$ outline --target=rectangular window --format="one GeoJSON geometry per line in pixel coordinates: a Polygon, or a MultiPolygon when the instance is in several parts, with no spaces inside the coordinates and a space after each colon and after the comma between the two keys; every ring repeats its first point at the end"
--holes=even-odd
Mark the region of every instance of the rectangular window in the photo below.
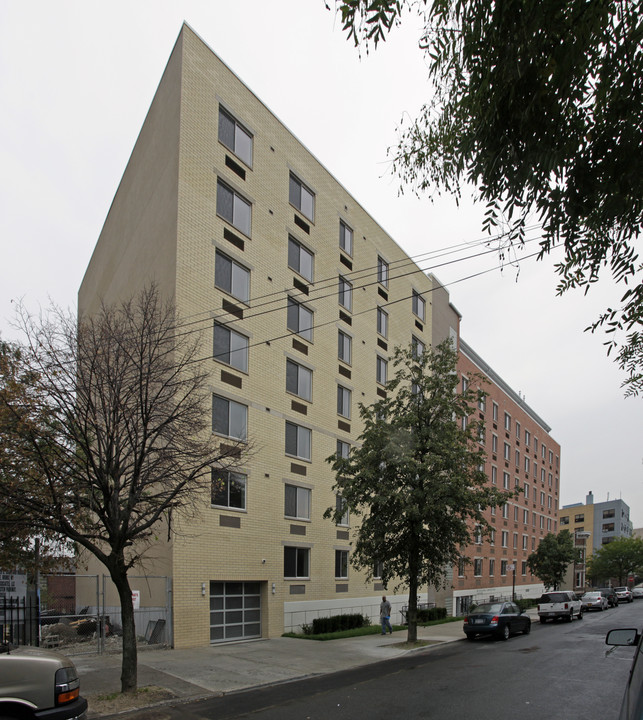
{"type": "Polygon", "coordinates": [[[249,298],[250,271],[231,258],[217,250],[215,254],[215,286],[220,289],[223,290],[241,301],[247,303],[249,298]]]}
{"type": "Polygon", "coordinates": [[[351,364],[352,338],[340,330],[338,330],[338,358],[342,361],[348,364],[351,364]]]}
{"type": "Polygon", "coordinates": [[[535,436],[534,438],[534,450],[537,455],[538,452],[538,440],[535,436]]]}
{"type": "Polygon", "coordinates": [[[421,321],[425,321],[425,300],[420,294],[413,290],[412,297],[412,311],[421,321]]]}
{"type": "Polygon", "coordinates": [[[285,454],[311,461],[311,437],[312,433],[310,429],[303,427],[287,421],[285,425],[285,454]]]}
{"type": "Polygon", "coordinates": [[[243,441],[247,439],[247,406],[241,404],[217,395],[212,395],[212,417],[213,431],[218,434],[243,441]]]}
{"type": "Polygon", "coordinates": [[[505,489],[509,489],[510,485],[510,474],[506,472],[503,472],[503,488],[505,489]]]}
{"type": "Polygon", "coordinates": [[[286,365],[286,390],[308,401],[312,401],[312,371],[287,358],[286,365]]]}
{"type": "Polygon", "coordinates": [[[546,477],[545,469],[543,468],[541,468],[540,473],[541,484],[545,484],[545,475],[546,477]]]}
{"type": "Polygon", "coordinates": [[[505,411],[504,416],[504,422],[505,430],[510,431],[511,427],[511,416],[507,413],[505,411]]]}
{"type": "Polygon", "coordinates": [[[497,453],[498,443],[498,439],[497,435],[493,434],[492,435],[492,451],[495,455],[497,453]]]}
{"type": "Polygon", "coordinates": [[[515,452],[515,464],[516,468],[519,468],[520,464],[520,451],[516,449],[515,452]]]}
{"type": "Polygon", "coordinates": [[[217,185],[216,211],[219,216],[250,238],[251,232],[251,203],[249,202],[219,179],[217,185]]]}
{"type": "Polygon", "coordinates": [[[252,167],[253,142],[253,138],[250,132],[240,125],[237,120],[220,106],[219,109],[219,120],[218,137],[219,141],[244,162],[247,166],[252,167]]]}
{"type": "Polygon", "coordinates": [[[335,550],[335,579],[346,579],[348,576],[348,551],[344,550],[335,550]]]}
{"type": "Polygon", "coordinates": [[[501,560],[501,576],[506,576],[507,572],[507,560],[501,560]]]}
{"type": "Polygon", "coordinates": [[[288,296],[287,311],[287,329],[297,334],[303,338],[312,342],[313,332],[313,312],[308,309],[303,305],[292,298],[288,296]]]}
{"type": "MultiPolygon", "coordinates": [[[[495,529],[492,529],[490,534],[489,541],[489,542],[491,546],[495,546],[495,533],[496,533],[495,529]]],[[[495,507],[492,507],[492,515],[495,515],[495,507]]]]}
{"type": "Polygon", "coordinates": [[[613,509],[608,509],[603,511],[602,514],[603,519],[607,519],[614,518],[615,516],[615,509],[611,508],[613,509]]]}
{"type": "Polygon", "coordinates": [[[541,444],[541,457],[544,462],[546,459],[546,446],[543,444],[541,444]]]}
{"type": "Polygon", "coordinates": [[[337,456],[345,459],[349,459],[350,449],[350,444],[341,440],[337,440],[336,451],[337,456]]]}
{"type": "Polygon", "coordinates": [[[378,282],[382,284],[383,286],[388,287],[389,271],[389,264],[380,257],[378,257],[377,268],[377,276],[378,282]]]}
{"type": "Polygon", "coordinates": [[[602,532],[614,532],[615,527],[615,523],[603,523],[602,526],[602,532]]]}
{"type": "Polygon", "coordinates": [[[478,408],[482,413],[486,412],[486,398],[484,394],[479,395],[478,404],[478,408]]]}
{"type": "Polygon", "coordinates": [[[538,474],[538,468],[537,463],[535,460],[533,463],[533,474],[534,480],[537,480],[538,474]]]}
{"type": "Polygon", "coordinates": [[[314,213],[315,197],[314,193],[299,180],[296,176],[291,173],[289,183],[289,202],[301,212],[306,217],[312,222],[314,222],[314,213]]]}
{"type": "Polygon", "coordinates": [[[310,507],[311,493],[310,489],[305,488],[293,485],[285,484],[285,505],[284,514],[288,517],[298,519],[310,519],[310,507]]]}
{"type": "Polygon", "coordinates": [[[519,440],[520,440],[521,434],[521,427],[520,423],[516,421],[515,423],[516,435],[516,439],[519,440]]]}
{"type": "Polygon", "coordinates": [[[503,530],[501,534],[502,546],[504,548],[508,547],[508,532],[503,530]]]}
{"type": "Polygon", "coordinates": [[[352,311],[352,284],[340,275],[338,283],[338,300],[340,305],[349,311],[352,311]]]}
{"type": "Polygon", "coordinates": [[[381,578],[383,573],[383,563],[378,561],[374,563],[373,568],[373,578],[381,578]]]}
{"type": "Polygon", "coordinates": [[[489,574],[490,576],[494,576],[495,570],[495,559],[490,559],[489,562],[489,574]]]}
{"type": "Polygon", "coordinates": [[[343,417],[350,419],[351,415],[351,391],[343,386],[339,385],[337,387],[337,413],[343,417]]]}
{"type": "Polygon", "coordinates": [[[530,467],[530,459],[527,457],[525,457],[524,460],[525,461],[524,464],[525,473],[529,473],[530,467]]]}
{"type": "Polygon", "coordinates": [[[248,372],[248,338],[226,326],[214,322],[213,358],[218,361],[244,372],[248,372]]]}
{"type": "Polygon", "coordinates": [[[421,357],[425,351],[425,344],[420,340],[414,336],[412,336],[412,349],[413,357],[417,359],[421,358],[421,357]]]}
{"type": "Polygon", "coordinates": [[[560,525],[569,525],[569,517],[567,516],[560,518],[560,525]]]}
{"type": "Polygon", "coordinates": [[[296,240],[289,236],[288,243],[288,266],[307,280],[313,282],[314,255],[296,240]]]}
{"type": "Polygon", "coordinates": [[[527,525],[529,520],[529,511],[525,509],[523,511],[523,524],[527,525]]]}
{"type": "Polygon", "coordinates": [[[384,310],[378,306],[377,311],[377,333],[386,338],[388,334],[388,313],[384,310]]]}
{"type": "Polygon", "coordinates": [[[552,496],[550,495],[547,496],[547,500],[548,508],[551,509],[552,507],[552,496]]]}
{"type": "Polygon", "coordinates": [[[497,423],[498,419],[498,404],[494,402],[493,401],[492,408],[492,417],[493,421],[497,423]]]}
{"type": "Polygon", "coordinates": [[[385,385],[387,381],[387,372],[388,362],[383,358],[376,356],[376,379],[379,384],[385,385]]]}
{"type": "Polygon", "coordinates": [[[502,507],[502,516],[504,519],[508,519],[508,504],[504,503],[502,507]]]}
{"type": "Polygon", "coordinates": [[[540,494],[540,502],[541,506],[544,506],[545,504],[545,494],[546,493],[542,492],[540,494]]]}
{"type": "Polygon", "coordinates": [[[464,558],[460,558],[458,562],[458,577],[464,577],[465,573],[465,562],[464,558]]]}
{"type": "Polygon", "coordinates": [[[336,495],[336,508],[340,518],[336,525],[345,526],[349,526],[349,511],[348,506],[344,498],[341,497],[341,495],[336,495]]]}
{"type": "Polygon", "coordinates": [[[211,504],[217,506],[245,510],[246,506],[246,486],[247,476],[243,474],[229,471],[212,469],[211,474],[211,504]]]}
{"type": "Polygon", "coordinates": [[[524,438],[525,446],[528,448],[530,444],[531,436],[530,432],[527,430],[525,430],[524,438]]]}
{"type": "Polygon", "coordinates": [[[482,574],[482,559],[477,558],[475,559],[474,560],[474,576],[479,578],[482,574]]]}
{"type": "Polygon", "coordinates": [[[307,548],[293,547],[284,547],[284,577],[289,578],[305,578],[309,577],[309,562],[310,550],[307,548]]]}
{"type": "Polygon", "coordinates": [[[518,548],[518,533],[513,533],[513,548],[516,549],[518,548]]]}
{"type": "Polygon", "coordinates": [[[496,485],[497,483],[497,468],[494,466],[492,466],[491,471],[491,478],[492,484],[496,485]]]}
{"type": "Polygon", "coordinates": [[[553,462],[553,452],[551,451],[549,451],[548,456],[549,460],[549,464],[552,464],[553,462]]]}
{"type": "Polygon", "coordinates": [[[342,221],[340,219],[339,238],[339,247],[351,257],[353,253],[353,232],[351,228],[342,221]]]}
{"type": "Polygon", "coordinates": [[[504,443],[504,459],[508,462],[510,461],[511,449],[509,444],[508,443],[504,443]]]}

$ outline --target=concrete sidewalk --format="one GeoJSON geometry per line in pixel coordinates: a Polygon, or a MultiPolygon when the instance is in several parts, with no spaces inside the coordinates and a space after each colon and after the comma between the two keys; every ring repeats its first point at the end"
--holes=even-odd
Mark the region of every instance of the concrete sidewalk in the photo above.
{"type": "MultiPolygon", "coordinates": [[[[439,625],[418,628],[418,639],[428,644],[412,650],[405,648],[406,630],[383,636],[379,634],[323,642],[280,637],[271,639],[217,645],[185,650],[152,650],[138,652],[138,687],[155,686],[168,689],[176,696],[172,702],[191,700],[338,671],[397,657],[406,653],[429,649],[465,638],[461,620],[439,625]]],[[[115,693],[120,690],[121,655],[104,655],[71,656],[79,672],[82,695],[86,697],[115,693]]],[[[95,716],[90,704],[90,717],[95,716]]]]}

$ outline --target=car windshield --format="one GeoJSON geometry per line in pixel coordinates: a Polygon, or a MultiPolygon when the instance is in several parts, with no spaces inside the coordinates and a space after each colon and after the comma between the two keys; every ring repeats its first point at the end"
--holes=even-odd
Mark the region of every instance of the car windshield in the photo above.
{"type": "Polygon", "coordinates": [[[501,612],[502,607],[502,603],[486,603],[478,606],[471,612],[478,614],[497,614],[501,612]]]}
{"type": "Polygon", "coordinates": [[[542,595],[539,602],[542,603],[555,603],[564,602],[569,598],[563,593],[558,593],[555,592],[551,593],[547,593],[542,595]]]}

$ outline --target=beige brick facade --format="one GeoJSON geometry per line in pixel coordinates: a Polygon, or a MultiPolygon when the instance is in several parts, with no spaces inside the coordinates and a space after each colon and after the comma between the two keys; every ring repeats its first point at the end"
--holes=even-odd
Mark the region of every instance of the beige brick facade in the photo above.
{"type": "MultiPolygon", "coordinates": [[[[371,404],[385,389],[376,377],[396,345],[408,346],[413,337],[427,346],[458,333],[459,317],[437,280],[421,271],[356,201],[186,25],[178,39],[125,172],[78,295],[80,312],[91,312],[102,298],[108,302],[132,296],[152,280],[174,302],[187,330],[202,333],[204,361],[211,372],[211,392],[223,406],[245,415],[252,454],[238,471],[247,477],[243,507],[214,505],[205,497],[201,517],[180,528],[184,532],[156,554],[173,579],[174,646],[197,646],[235,636],[276,636],[322,613],[351,610],[377,615],[381,585],[350,568],[336,577],[336,554],[350,550],[355,521],[338,528],[322,515],[335,502],[332,472],[326,459],[337,450],[337,440],[354,444],[361,430],[357,403],[371,404]],[[247,368],[225,356],[213,358],[214,321],[237,340],[248,338],[247,368]],[[242,582],[249,606],[221,609],[219,591],[234,594],[242,582]],[[312,393],[287,390],[287,363],[301,378],[312,378],[312,393]],[[286,452],[286,424],[291,442],[310,440],[310,454],[286,452]],[[338,359],[339,330],[351,341],[351,360],[338,359]],[[352,251],[340,250],[340,225],[352,231],[352,251]],[[234,140],[220,140],[221,111],[234,140]],[[345,389],[346,413],[338,414],[338,385],[345,389]],[[290,202],[291,177],[299,181],[301,197],[290,202]],[[298,253],[299,271],[289,260],[289,237],[298,253]],[[313,314],[312,338],[303,337],[308,310],[313,314]],[[351,298],[338,292],[340,278],[352,285],[351,298]],[[296,512],[286,514],[286,494],[295,499],[296,512]],[[297,334],[289,330],[296,312],[302,326],[297,334]],[[219,628],[221,618],[232,627],[241,617],[241,629],[219,628]],[[260,625],[249,608],[260,601],[260,625]],[[312,257],[312,280],[305,267],[312,257]],[[314,213],[305,207],[313,197],[314,213]]],[[[402,593],[392,599],[395,612],[407,599],[402,593]]]]}

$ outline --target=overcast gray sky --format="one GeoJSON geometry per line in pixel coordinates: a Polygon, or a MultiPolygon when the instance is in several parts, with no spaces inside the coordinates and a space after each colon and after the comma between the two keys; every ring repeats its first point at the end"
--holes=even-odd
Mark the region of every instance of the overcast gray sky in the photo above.
{"type": "MultiPolygon", "coordinates": [[[[458,208],[449,197],[432,202],[398,193],[399,181],[391,175],[387,155],[402,117],[413,117],[427,98],[427,66],[416,44],[419,24],[411,17],[380,49],[361,58],[342,33],[339,20],[325,8],[323,0],[128,0],[0,0],[0,242],[0,330],[5,338],[15,336],[10,324],[12,301],[22,298],[32,311],[51,300],[65,307],[75,307],[77,290],[121,176],[184,19],[412,257],[465,242],[474,245],[468,255],[479,252],[481,210],[466,201],[458,208]]],[[[496,254],[463,261],[461,254],[434,261],[459,260],[439,268],[424,260],[419,263],[449,287],[451,300],[462,314],[462,336],[551,427],[551,434],[562,445],[561,504],[583,502],[591,489],[597,502],[619,497],[629,504],[635,527],[643,527],[643,402],[622,398],[621,373],[603,351],[603,338],[582,332],[603,307],[618,300],[618,294],[608,282],[599,283],[588,296],[556,297],[553,259],[540,263],[531,258],[500,270],[496,254]],[[494,270],[472,279],[463,279],[484,270],[494,270]]],[[[537,249],[534,241],[517,255],[522,258],[537,249]]]]}

